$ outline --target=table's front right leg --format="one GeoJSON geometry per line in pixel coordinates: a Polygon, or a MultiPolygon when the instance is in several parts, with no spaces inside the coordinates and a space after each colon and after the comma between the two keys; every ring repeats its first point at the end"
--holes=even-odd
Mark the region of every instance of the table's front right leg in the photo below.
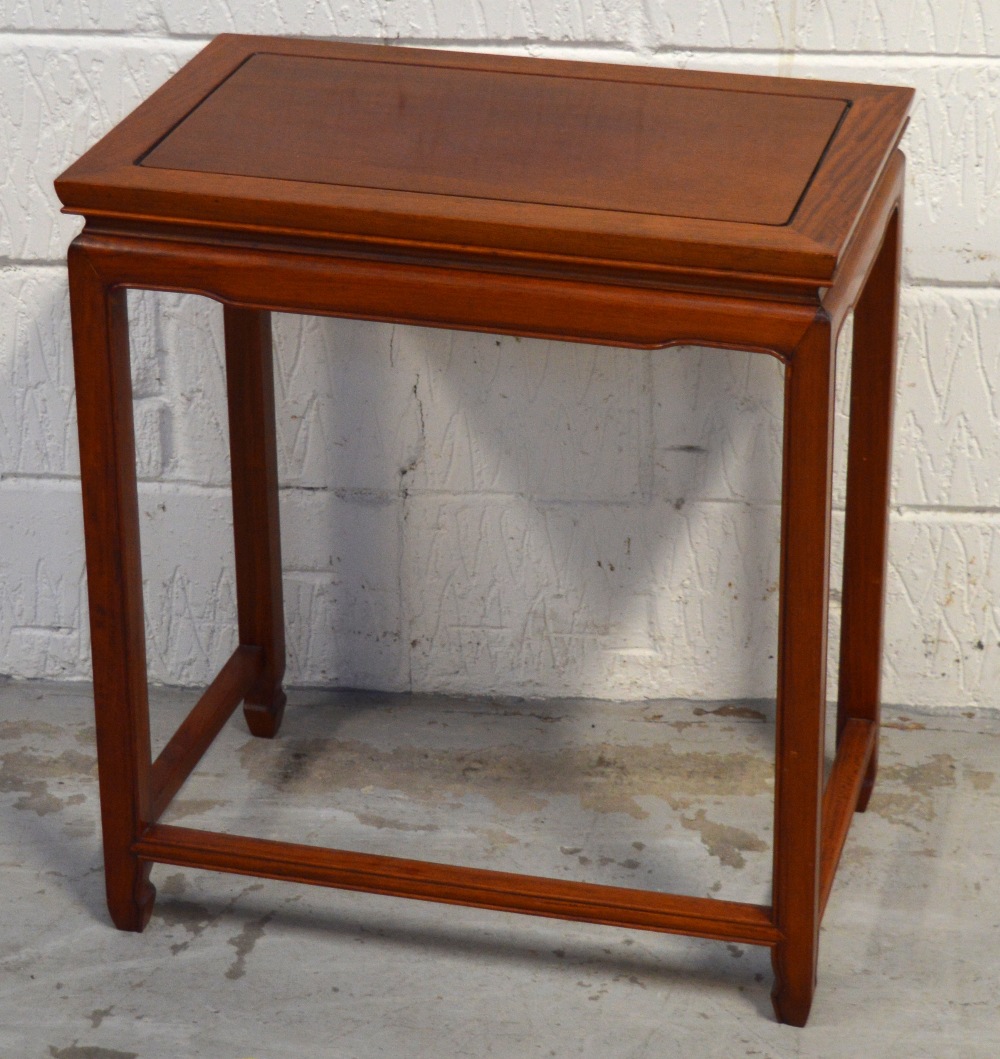
{"type": "Polygon", "coordinates": [[[149,920],[155,895],[148,869],[131,851],[150,816],[150,743],[143,602],[126,293],[98,273],[82,237],[71,246],[68,258],[90,615],[99,776],[107,897],[112,919],[121,930],[141,931],[149,920]]]}
{"type": "Polygon", "coordinates": [[[773,951],[775,982],[772,998],[779,1021],[804,1027],[815,989],[820,917],[820,873],[821,805],[824,775],[824,736],[830,536],[835,336],[827,319],[819,315],[786,364],[782,508],[781,581],[779,616],[773,905],[777,924],[784,937],[773,951]]]}

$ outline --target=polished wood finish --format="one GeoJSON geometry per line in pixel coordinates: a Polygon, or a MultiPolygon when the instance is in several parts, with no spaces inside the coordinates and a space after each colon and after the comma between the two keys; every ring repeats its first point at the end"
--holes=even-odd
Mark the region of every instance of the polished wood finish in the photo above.
{"type": "Polygon", "coordinates": [[[258,683],[265,666],[264,652],[259,647],[239,646],[209,686],[153,763],[151,774],[152,802],[150,812],[152,820],[160,817],[237,707],[258,683]]]}
{"type": "Polygon", "coordinates": [[[779,1020],[804,1025],[815,986],[820,921],[854,812],[866,805],[876,761],[903,163],[897,148],[913,93],[903,89],[226,35],[214,42],[56,182],[66,208],[87,218],[69,253],[108,901],[121,928],[141,931],[153,905],[148,866],[157,862],[770,946],[775,968],[774,1006],[779,1020]],[[775,355],[785,366],[785,397],[773,898],[769,907],[529,877],[159,825],[160,815],[241,698],[252,732],[271,737],[282,720],[284,648],[270,311],[291,311],[648,348],[694,343],[775,355]],[[125,288],[199,292],[224,304],[240,646],[154,764],[150,755],[125,288]],[[838,742],[830,778],[823,782],[833,405],[837,335],[855,305],[838,742]]]}
{"type": "Polygon", "coordinates": [[[775,777],[776,820],[773,853],[773,902],[776,922],[784,938],[772,951],[775,979],[772,998],[779,1020],[802,1026],[807,1016],[814,990],[818,949],[821,806],[823,779],[834,386],[835,339],[826,315],[821,311],[786,365],[780,586],[775,777]]]}
{"type": "Polygon", "coordinates": [[[735,940],[750,944],[774,944],[780,937],[766,906],[543,878],[496,871],[232,836],[155,823],[134,845],[135,853],[149,861],[419,899],[724,940],[735,940]]]}
{"type": "Polygon", "coordinates": [[[289,242],[283,254],[243,242],[174,241],[159,232],[130,238],[96,228],[85,230],[75,245],[86,252],[94,268],[125,286],[199,293],[239,307],[267,306],[273,310],[329,315],[644,348],[697,343],[704,345],[755,350],[781,357],[793,350],[815,316],[818,306],[797,300],[762,299],[757,293],[731,292],[725,299],[726,313],[719,313],[720,296],[698,290],[619,285],[590,275],[565,278],[544,274],[498,273],[479,268],[440,267],[431,263],[380,262],[289,242]]]}
{"type": "Polygon", "coordinates": [[[848,105],[846,100],[631,81],[626,76],[615,81],[540,72],[537,62],[508,72],[483,69],[471,80],[466,69],[420,62],[413,52],[410,62],[373,61],[367,49],[363,58],[321,58],[255,53],[143,158],[141,165],[165,169],[549,206],[778,225],[788,223],[848,105]],[[597,155],[582,127],[599,131],[604,149],[597,155]],[[697,140],[704,145],[695,155],[678,151],[677,145],[697,140]]]}
{"type": "Polygon", "coordinates": [[[149,880],[149,865],[139,861],[131,847],[152,817],[151,757],[133,416],[126,291],[107,282],[93,269],[82,246],[71,245],[68,258],[79,432],[84,441],[80,455],[98,755],[107,900],[113,921],[120,929],[142,931],[151,915],[155,891],[149,880]]]}
{"type": "Polygon", "coordinates": [[[281,725],[286,699],[282,684],[285,667],[284,613],[281,570],[275,411],[270,314],[227,305],[224,309],[224,322],[230,439],[234,543],[240,645],[260,650],[264,659],[259,673],[244,697],[244,717],[253,735],[273,738],[281,725]]]}
{"type": "MultiPolygon", "coordinates": [[[[93,218],[126,218],[130,225],[166,223],[287,236],[292,232],[370,249],[505,262],[607,263],[656,276],[679,271],[687,277],[702,270],[781,277],[791,286],[831,280],[857,220],[902,131],[913,91],[901,88],[420,50],[229,35],[220,37],[61,176],[57,185],[64,204],[93,218]],[[669,103],[670,89],[727,92],[756,107],[760,94],[773,95],[769,116],[775,130],[756,130],[762,137],[783,136],[785,152],[754,182],[782,181],[781,168],[804,172],[815,148],[809,144],[803,163],[792,120],[801,100],[832,100],[850,104],[790,220],[784,224],[755,225],[739,181],[728,184],[730,199],[705,216],[649,214],[518,200],[506,194],[492,198],[248,176],[238,173],[239,142],[252,130],[231,125],[204,131],[204,150],[218,152],[214,139],[228,135],[236,172],[213,173],[160,168],[140,162],[245,63],[258,55],[295,56],[301,69],[332,59],[352,61],[362,87],[387,76],[396,65],[462,72],[453,91],[488,103],[484,80],[500,74],[591,83],[606,89],[605,124],[592,123],[585,108],[551,117],[575,130],[587,146],[584,167],[601,163],[617,141],[619,127],[670,120],[653,108],[640,115],[626,113],[621,88],[656,85],[669,103]]],[[[691,179],[705,179],[705,167],[696,161],[711,146],[722,167],[739,173],[758,156],[738,154],[728,128],[709,122],[672,139],[671,151],[692,166],[691,179]]],[[[475,128],[454,129],[456,167],[476,172],[480,132],[475,128]]],[[[515,134],[531,142],[534,114],[516,114],[515,134]]],[[[648,176],[646,162],[635,175],[618,173],[626,181],[648,176]]],[[[314,111],[316,124],[329,100],[318,99],[314,111]]],[[[296,150],[315,151],[314,145],[298,143],[296,150]]],[[[337,143],[326,143],[327,154],[338,151],[337,143]]],[[[507,141],[501,153],[517,148],[507,141]]],[[[370,127],[362,135],[378,138],[370,127]]]]}
{"type": "MultiPolygon", "coordinates": [[[[892,416],[897,340],[898,295],[901,251],[899,211],[889,219],[883,242],[855,311],[854,326],[849,441],[838,703],[838,740],[842,740],[852,719],[863,719],[878,727],[881,697],[881,667],[891,465],[892,416]]],[[[878,759],[877,743],[871,752],[858,805],[859,812],[866,808],[874,785],[878,759]]]]}
{"type": "Polygon", "coordinates": [[[836,757],[823,793],[822,813],[823,827],[821,849],[820,888],[820,916],[824,911],[830,895],[841,855],[849,830],[853,812],[863,807],[861,803],[864,784],[877,749],[878,727],[876,722],[853,718],[848,720],[841,732],[836,757]]]}

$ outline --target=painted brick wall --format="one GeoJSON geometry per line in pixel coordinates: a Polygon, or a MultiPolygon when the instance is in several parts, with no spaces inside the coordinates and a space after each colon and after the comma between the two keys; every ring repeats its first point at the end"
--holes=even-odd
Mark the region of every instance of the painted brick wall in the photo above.
{"type": "MultiPolygon", "coordinates": [[[[401,689],[618,696],[760,696],[774,691],[781,368],[769,358],[694,349],[653,354],[328,320],[276,317],[290,681],[401,689]]],[[[4,0],[0,28],[0,671],[22,677],[84,678],[89,664],[64,254],[80,222],[59,215],[50,182],[59,171],[219,31],[284,33],[914,85],[919,98],[905,145],[910,160],[886,672],[888,701],[959,708],[1000,706],[1000,429],[1000,296],[997,285],[1000,232],[1000,4],[993,0],[634,0],[369,0],[353,4],[308,0],[75,0],[4,0]]],[[[131,296],[151,676],[160,681],[197,684],[211,677],[235,640],[219,307],[190,296],[131,296]]]]}

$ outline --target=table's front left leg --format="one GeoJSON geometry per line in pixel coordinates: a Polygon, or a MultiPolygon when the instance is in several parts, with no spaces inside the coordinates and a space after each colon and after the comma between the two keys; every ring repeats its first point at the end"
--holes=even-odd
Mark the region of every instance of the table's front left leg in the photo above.
{"type": "Polygon", "coordinates": [[[786,364],[777,699],[773,903],[776,922],[784,938],[773,950],[775,985],[772,998],[779,1021],[803,1027],[808,1016],[815,986],[820,918],[820,867],[821,809],[824,774],[824,744],[835,340],[829,320],[819,314],[786,364]]]}
{"type": "Polygon", "coordinates": [[[261,675],[244,700],[244,716],[253,735],[273,738],[280,726],[286,699],[282,684],[285,666],[285,640],[282,585],[271,323],[269,312],[225,305],[224,317],[238,617],[240,645],[259,647],[265,656],[261,675]]]}
{"type": "Polygon", "coordinates": [[[150,744],[144,619],[126,292],[109,284],[95,269],[83,240],[75,242],[68,256],[91,633],[99,776],[107,898],[112,920],[122,930],[142,931],[150,917],[156,892],[148,880],[149,868],[132,853],[132,847],[150,818],[150,744]]]}

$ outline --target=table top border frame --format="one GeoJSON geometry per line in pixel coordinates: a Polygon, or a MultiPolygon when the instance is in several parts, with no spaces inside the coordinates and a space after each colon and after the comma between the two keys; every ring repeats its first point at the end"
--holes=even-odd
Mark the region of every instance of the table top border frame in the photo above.
{"type": "Polygon", "coordinates": [[[795,79],[413,48],[396,48],[295,38],[225,35],[218,37],[66,171],[55,183],[66,212],[127,223],[198,227],[238,234],[311,237],[363,243],[373,248],[406,246],[410,253],[448,257],[454,248],[475,249],[496,259],[558,261],[584,268],[600,260],[629,268],[762,277],[792,286],[829,284],[879,176],[904,129],[913,94],[912,89],[795,79]],[[157,169],[137,163],[248,57],[261,52],[405,63],[709,88],[729,85],[747,91],[850,100],[849,107],[788,224],[782,226],[669,217],[408,192],[157,169]],[[860,154],[848,145],[862,143],[860,154]]]}

